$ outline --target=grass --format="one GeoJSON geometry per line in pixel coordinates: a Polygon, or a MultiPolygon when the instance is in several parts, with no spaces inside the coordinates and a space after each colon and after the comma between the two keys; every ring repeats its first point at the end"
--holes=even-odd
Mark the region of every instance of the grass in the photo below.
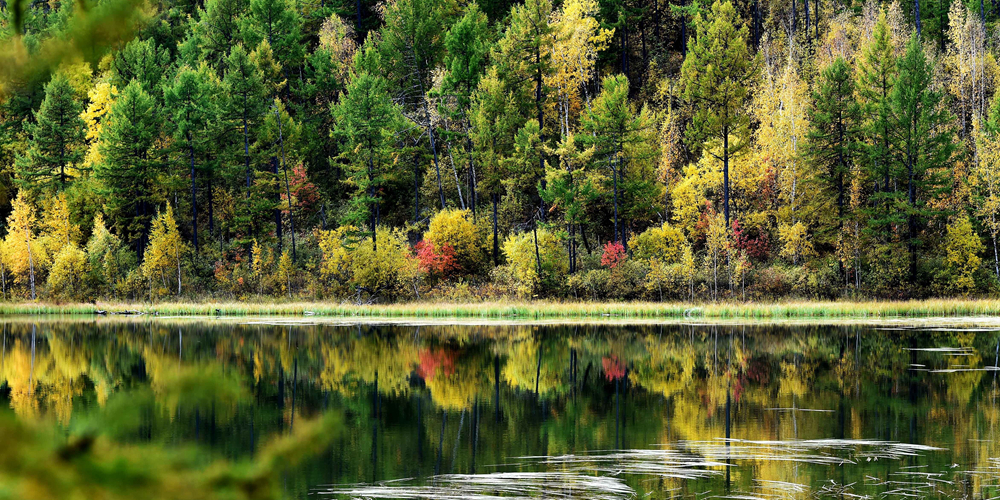
{"type": "Polygon", "coordinates": [[[305,302],[167,302],[147,304],[124,303],[56,304],[33,302],[0,304],[0,315],[92,315],[98,310],[113,312],[130,311],[173,316],[295,316],[310,315],[335,317],[386,318],[444,318],[523,319],[589,318],[612,317],[622,319],[657,319],[709,318],[716,319],[900,318],[977,316],[1000,315],[1000,299],[930,299],[903,301],[804,301],[761,303],[706,303],[702,304],[635,302],[565,302],[545,301],[456,303],[420,302],[383,305],[358,305],[343,303],[305,302]]]}

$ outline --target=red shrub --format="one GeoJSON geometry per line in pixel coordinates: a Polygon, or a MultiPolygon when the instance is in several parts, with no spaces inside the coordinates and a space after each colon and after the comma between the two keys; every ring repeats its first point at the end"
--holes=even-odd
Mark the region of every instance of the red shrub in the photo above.
{"type": "Polygon", "coordinates": [[[425,272],[435,277],[446,277],[453,273],[460,271],[460,267],[457,262],[454,249],[451,245],[443,244],[439,247],[428,241],[422,239],[416,246],[417,257],[420,268],[425,272]]]}
{"type": "Polygon", "coordinates": [[[738,220],[733,220],[732,225],[734,243],[737,248],[745,251],[750,258],[760,261],[764,260],[768,257],[770,250],[770,245],[769,234],[759,228],[749,229],[742,227],[738,220]]]}
{"type": "Polygon", "coordinates": [[[612,269],[616,268],[619,264],[627,258],[624,248],[621,242],[609,242],[604,245],[604,251],[601,260],[601,265],[612,269]]]}

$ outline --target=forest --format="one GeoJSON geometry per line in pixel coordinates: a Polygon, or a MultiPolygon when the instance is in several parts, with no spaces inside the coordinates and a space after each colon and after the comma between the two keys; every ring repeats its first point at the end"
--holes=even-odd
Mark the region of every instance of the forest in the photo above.
{"type": "Polygon", "coordinates": [[[996,93],[999,7],[995,0],[918,0],[903,3],[872,0],[678,0],[355,0],[9,0],[0,4],[0,278],[3,299],[58,301],[286,298],[349,301],[560,299],[684,301],[990,296],[1000,294],[1000,93],[996,93]]]}

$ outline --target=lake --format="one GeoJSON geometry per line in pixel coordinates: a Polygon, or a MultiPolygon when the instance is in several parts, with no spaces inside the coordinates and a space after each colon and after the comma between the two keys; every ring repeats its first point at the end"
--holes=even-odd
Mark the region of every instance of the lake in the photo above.
{"type": "Polygon", "coordinates": [[[9,422],[50,427],[57,442],[85,432],[100,434],[109,447],[195,450],[196,460],[253,463],[267,444],[329,414],[337,421],[320,446],[302,446],[302,460],[279,471],[281,498],[437,498],[486,499],[516,497],[603,499],[636,498],[1000,498],[1000,329],[935,326],[703,324],[396,325],[271,319],[106,318],[93,320],[10,318],[1,321],[0,410],[9,422]]]}

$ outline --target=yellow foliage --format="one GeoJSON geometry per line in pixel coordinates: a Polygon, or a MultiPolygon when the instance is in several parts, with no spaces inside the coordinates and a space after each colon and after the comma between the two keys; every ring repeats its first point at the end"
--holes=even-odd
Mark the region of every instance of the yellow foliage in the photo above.
{"type": "Polygon", "coordinates": [[[683,234],[680,230],[669,225],[669,223],[665,223],[660,227],[652,227],[641,233],[631,238],[629,245],[632,249],[635,258],[647,260],[655,259],[664,264],[674,264],[680,262],[687,241],[683,234]]]}
{"type": "Polygon", "coordinates": [[[967,292],[972,290],[976,286],[973,276],[983,260],[978,255],[985,249],[978,235],[974,232],[971,222],[968,217],[960,217],[947,226],[947,263],[954,273],[953,282],[954,286],[960,290],[967,292]]]}
{"type": "Polygon", "coordinates": [[[710,153],[706,152],[697,163],[687,165],[680,180],[671,188],[671,198],[673,205],[672,215],[677,226],[689,235],[693,235],[705,205],[705,201],[714,193],[721,192],[722,182],[722,173],[718,166],[718,162],[710,153]]]}
{"type": "Polygon", "coordinates": [[[471,221],[471,214],[470,210],[447,209],[439,212],[430,220],[428,231],[424,234],[424,239],[438,248],[445,244],[450,245],[454,251],[456,260],[463,272],[473,272],[486,260],[483,246],[484,240],[476,225],[471,221]]]}
{"type": "Polygon", "coordinates": [[[7,234],[4,241],[4,256],[6,260],[5,265],[13,275],[15,283],[24,286],[30,286],[32,280],[38,280],[40,272],[48,267],[49,255],[41,241],[36,238],[35,229],[38,223],[35,209],[26,196],[26,190],[21,190],[18,195],[12,203],[12,210],[7,221],[7,234]]]}
{"type": "Polygon", "coordinates": [[[105,81],[97,84],[88,91],[89,106],[80,114],[87,126],[86,139],[89,145],[83,164],[87,168],[91,168],[101,161],[99,142],[103,118],[110,110],[118,91],[116,87],[105,81]]]}
{"type": "Polygon", "coordinates": [[[545,78],[547,84],[554,92],[562,137],[569,133],[571,116],[579,112],[581,105],[579,93],[582,86],[592,78],[598,53],[607,47],[613,36],[614,30],[602,29],[595,16],[599,11],[599,3],[595,0],[568,0],[559,11],[553,14],[554,39],[551,51],[551,59],[553,66],[553,72],[545,78]]]}
{"type": "Polygon", "coordinates": [[[782,246],[780,254],[783,258],[790,259],[794,264],[798,264],[799,259],[816,255],[817,254],[810,239],[806,225],[800,221],[793,224],[783,224],[779,226],[779,236],[782,246]]]}
{"type": "Polygon", "coordinates": [[[343,226],[334,230],[318,231],[317,236],[318,242],[322,255],[319,272],[322,278],[327,281],[333,281],[344,286],[349,279],[352,262],[352,255],[346,245],[347,236],[358,230],[352,226],[343,226]]]}
{"type": "Polygon", "coordinates": [[[146,250],[142,268],[143,275],[151,281],[158,277],[163,283],[163,288],[167,288],[166,274],[176,272],[177,284],[177,293],[181,293],[181,259],[187,252],[187,245],[182,239],[178,230],[171,206],[168,202],[166,209],[153,221],[149,245],[146,250]]]}
{"type": "Polygon", "coordinates": [[[379,227],[377,231],[377,249],[369,237],[358,243],[351,251],[351,283],[373,295],[387,294],[392,295],[406,293],[410,291],[416,292],[420,274],[419,266],[409,247],[405,234],[402,230],[379,227]]]}
{"type": "Polygon", "coordinates": [[[286,248],[282,253],[278,263],[277,271],[277,275],[280,285],[281,291],[291,296],[292,283],[295,272],[293,261],[292,262],[290,251],[286,248]]]}
{"type": "Polygon", "coordinates": [[[86,273],[87,261],[87,255],[74,243],[70,243],[56,253],[52,267],[49,274],[47,283],[50,294],[55,297],[64,298],[72,298],[79,297],[81,291],[81,278],[86,273]]]}
{"type": "Polygon", "coordinates": [[[60,193],[49,201],[49,205],[44,214],[43,227],[45,232],[42,239],[49,253],[55,255],[67,246],[77,244],[80,236],[80,228],[71,222],[67,199],[65,193],[60,193]]]}
{"type": "Polygon", "coordinates": [[[550,282],[565,275],[568,271],[568,261],[562,243],[557,235],[544,228],[538,228],[537,233],[537,245],[538,251],[536,259],[535,240],[534,233],[530,231],[510,235],[503,244],[503,251],[507,261],[505,268],[510,272],[516,293],[523,296],[530,295],[538,291],[544,282],[550,282]],[[539,260],[542,267],[539,274],[539,260]]]}

